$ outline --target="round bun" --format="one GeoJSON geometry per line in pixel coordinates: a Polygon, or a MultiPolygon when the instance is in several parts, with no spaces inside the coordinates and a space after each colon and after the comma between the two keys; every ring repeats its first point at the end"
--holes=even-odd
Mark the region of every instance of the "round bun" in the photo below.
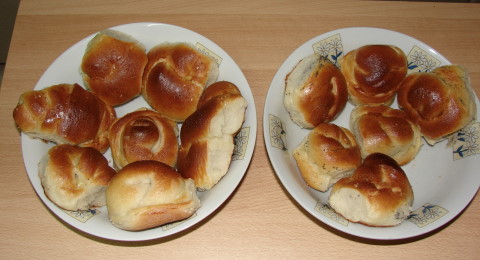
{"type": "Polygon", "coordinates": [[[422,134],[430,145],[432,145],[453,133],[461,129],[474,120],[476,113],[476,105],[474,95],[470,85],[470,81],[468,73],[463,67],[456,65],[450,65],[437,68],[431,72],[427,73],[413,73],[407,76],[401,85],[398,91],[398,105],[405,110],[408,116],[414,123],[418,125],[422,134]]]}
{"type": "Polygon", "coordinates": [[[201,106],[190,116],[185,121],[182,126],[180,134],[180,147],[177,168],[184,178],[192,178],[196,186],[199,190],[206,190],[210,189],[220,181],[220,180],[228,171],[234,149],[234,137],[240,129],[244,121],[247,102],[241,94],[225,94],[221,95],[217,95],[201,106]]]}
{"type": "Polygon", "coordinates": [[[297,148],[293,151],[293,155],[299,168],[301,174],[307,185],[317,190],[324,192],[328,190],[336,181],[352,174],[354,169],[361,163],[361,156],[359,148],[352,133],[348,129],[329,123],[319,123],[308,135],[297,148]]]}
{"type": "Polygon", "coordinates": [[[116,115],[115,111],[111,106],[107,105],[92,93],[84,89],[77,84],[59,84],[40,90],[36,90],[28,91],[22,94],[16,107],[13,112],[13,117],[19,130],[31,137],[51,141],[58,144],[65,144],[78,145],[82,147],[93,147],[103,153],[108,149],[108,130],[116,115]]]}
{"type": "Polygon", "coordinates": [[[284,94],[284,104],[292,120],[298,125],[303,128],[313,128],[320,123],[329,122],[336,118],[344,108],[348,99],[348,95],[345,78],[337,67],[327,59],[317,54],[313,54],[301,60],[287,76],[285,82],[286,86],[284,94]]]}
{"type": "Polygon", "coordinates": [[[341,61],[341,70],[346,79],[350,102],[355,105],[368,104],[380,104],[389,105],[392,103],[400,83],[405,78],[407,71],[407,59],[403,51],[397,47],[389,45],[365,45],[346,54],[341,61]]]}
{"type": "Polygon", "coordinates": [[[199,100],[197,107],[198,108],[202,106],[209,101],[214,98],[218,96],[226,95],[231,94],[237,95],[241,95],[241,93],[236,85],[230,82],[226,81],[220,81],[213,83],[210,85],[203,91],[202,95],[199,100]]]}
{"type": "Polygon", "coordinates": [[[172,222],[185,219],[193,215],[200,206],[200,202],[197,196],[194,184],[191,179],[184,179],[171,167],[163,163],[156,161],[138,161],[129,164],[119,171],[111,181],[107,189],[106,194],[107,206],[109,219],[113,225],[124,230],[135,231],[147,229],[172,222]]]}
{"type": "Polygon", "coordinates": [[[388,107],[383,105],[378,106],[359,106],[352,110],[350,117],[350,128],[354,135],[360,148],[363,158],[372,153],[383,153],[395,159],[400,165],[404,165],[414,159],[422,144],[420,131],[416,125],[408,119],[405,111],[388,107]]]}
{"type": "Polygon", "coordinates": [[[176,163],[178,152],[178,141],[177,139],[178,131],[176,123],[164,117],[154,110],[142,109],[127,114],[122,117],[117,119],[112,125],[109,132],[109,141],[112,153],[113,160],[117,169],[121,169],[126,165],[132,162],[142,160],[154,160],[162,162],[173,167],[176,163]]]}
{"type": "Polygon", "coordinates": [[[188,44],[182,43],[167,43],[153,47],[148,53],[148,62],[145,69],[142,94],[150,106],[166,117],[177,122],[182,122],[196,110],[199,99],[205,87],[215,81],[218,75],[218,64],[211,58],[203,54],[188,44]]]}
{"type": "Polygon", "coordinates": [[[332,188],[329,198],[329,204],[335,211],[351,222],[358,222],[365,225],[372,226],[394,226],[403,222],[410,214],[414,197],[412,188],[405,173],[395,160],[388,156],[380,153],[374,153],[366,157],[362,165],[357,168],[352,176],[338,181],[332,188]]]}
{"type": "Polygon", "coordinates": [[[98,150],[91,148],[84,148],[65,144],[52,147],[39,163],[39,177],[46,196],[55,204],[61,208],[72,211],[85,210],[96,207],[104,206],[106,203],[105,194],[105,190],[110,180],[116,173],[108,164],[107,160],[98,150]]]}
{"type": "Polygon", "coordinates": [[[86,86],[108,105],[114,106],[124,104],[140,94],[143,74],[147,59],[146,51],[143,45],[128,35],[120,32],[108,29],[98,33],[89,43],[82,60],[81,67],[82,76],[86,86]]]}

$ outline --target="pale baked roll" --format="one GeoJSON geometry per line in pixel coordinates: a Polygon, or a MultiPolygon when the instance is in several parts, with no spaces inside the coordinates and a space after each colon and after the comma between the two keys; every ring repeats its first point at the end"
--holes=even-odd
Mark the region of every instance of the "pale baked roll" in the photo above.
{"type": "Polygon", "coordinates": [[[415,73],[409,74],[402,83],[398,92],[398,103],[401,108],[405,110],[408,116],[414,123],[418,125],[423,136],[430,145],[433,145],[472,122],[476,116],[476,103],[474,95],[470,85],[470,79],[468,73],[464,67],[456,65],[448,65],[437,68],[431,72],[415,73]]]}
{"type": "Polygon", "coordinates": [[[177,122],[182,122],[196,110],[199,99],[205,87],[216,81],[218,74],[218,65],[215,60],[203,54],[190,45],[185,43],[165,43],[154,47],[148,52],[148,62],[144,72],[142,94],[150,106],[166,117],[177,122]]]}
{"type": "Polygon", "coordinates": [[[354,134],[361,151],[363,158],[372,153],[378,152],[388,155],[397,161],[400,165],[404,165],[414,159],[422,144],[420,131],[416,125],[408,119],[405,111],[381,105],[379,106],[359,106],[352,110],[350,117],[350,129],[354,134]]]}
{"type": "Polygon", "coordinates": [[[51,141],[58,144],[65,144],[78,145],[82,147],[92,147],[97,149],[103,153],[108,149],[108,130],[116,115],[115,110],[110,106],[106,104],[92,93],[84,89],[77,84],[59,84],[40,90],[34,90],[23,93],[19,99],[19,101],[13,112],[13,117],[19,130],[31,137],[51,141]]]}
{"type": "Polygon", "coordinates": [[[85,210],[106,205],[105,191],[111,178],[116,174],[115,170],[110,167],[106,158],[97,150],[89,147],[85,148],[65,144],[52,147],[42,159],[38,167],[38,172],[42,187],[47,198],[59,207],[67,210],[74,211],[85,210]]]}
{"type": "Polygon", "coordinates": [[[347,102],[348,94],[345,79],[340,70],[326,58],[317,54],[313,54],[302,59],[286,77],[285,81],[284,104],[292,120],[298,125],[303,128],[312,128],[320,123],[329,122],[336,118],[343,110],[347,102]]]}
{"type": "Polygon", "coordinates": [[[102,31],[95,36],[88,44],[81,62],[81,70],[83,79],[87,88],[93,92],[107,104],[114,106],[123,104],[140,95],[143,75],[145,66],[147,62],[147,56],[145,48],[142,44],[129,35],[115,30],[108,29],[102,31]]]}
{"type": "Polygon", "coordinates": [[[199,100],[197,107],[197,109],[212,99],[218,96],[231,94],[240,95],[241,95],[241,93],[237,86],[233,83],[228,81],[219,81],[209,85],[203,92],[199,100]]]}
{"type": "Polygon", "coordinates": [[[414,196],[413,191],[407,176],[400,166],[391,157],[377,152],[366,157],[362,164],[355,170],[354,174],[350,177],[339,180],[332,188],[329,198],[329,204],[336,212],[352,222],[356,222],[370,226],[377,226],[381,227],[398,225],[404,221],[410,214],[414,196]]]}
{"type": "Polygon", "coordinates": [[[293,156],[296,161],[300,172],[307,185],[317,190],[324,192],[328,190],[332,185],[340,179],[351,175],[356,167],[361,164],[361,157],[360,150],[357,144],[354,136],[348,129],[329,123],[321,123],[314,128],[293,152],[293,156]]]}
{"type": "Polygon", "coordinates": [[[171,120],[164,117],[155,111],[147,109],[142,109],[129,113],[120,118],[116,119],[109,130],[109,141],[111,149],[113,161],[117,169],[121,169],[126,165],[132,162],[142,160],[154,160],[162,162],[173,167],[176,163],[178,152],[178,131],[176,123],[171,120]]]}
{"type": "Polygon", "coordinates": [[[144,230],[187,218],[193,215],[200,206],[200,201],[197,196],[195,186],[191,179],[183,179],[180,174],[171,167],[161,162],[148,160],[146,161],[137,161],[129,164],[120,170],[112,179],[106,191],[106,199],[109,219],[113,225],[121,229],[132,231],[144,230]]]}
{"type": "Polygon", "coordinates": [[[216,96],[201,106],[190,116],[185,121],[182,126],[180,133],[180,142],[181,144],[177,164],[177,168],[184,178],[192,178],[196,186],[199,190],[206,190],[210,189],[219,182],[222,177],[227,174],[232,158],[234,147],[234,138],[240,129],[244,121],[247,102],[245,98],[239,94],[225,94],[216,96]]]}
{"type": "Polygon", "coordinates": [[[350,102],[355,105],[368,104],[378,104],[391,105],[400,84],[405,77],[407,72],[407,59],[404,53],[400,48],[390,45],[366,45],[349,52],[340,60],[341,64],[341,70],[346,79],[350,102]]]}

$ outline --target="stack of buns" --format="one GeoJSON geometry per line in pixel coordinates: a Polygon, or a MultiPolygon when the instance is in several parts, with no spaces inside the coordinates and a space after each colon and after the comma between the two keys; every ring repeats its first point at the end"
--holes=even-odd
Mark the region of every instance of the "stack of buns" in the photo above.
{"type": "Polygon", "coordinates": [[[198,50],[189,43],[162,43],[153,47],[147,52],[141,43],[129,35],[110,29],[99,32],[88,44],[79,66],[85,89],[78,84],[60,84],[22,94],[12,115],[19,130],[33,138],[38,138],[55,144],[39,164],[39,176],[47,198],[62,209],[74,211],[85,210],[106,205],[111,223],[121,229],[136,231],[150,228],[191,217],[201,205],[196,192],[213,188],[228,171],[234,147],[234,137],[244,122],[247,102],[234,83],[226,81],[217,82],[219,67],[215,59],[198,50]],[[129,112],[120,118],[116,117],[115,107],[128,103],[140,95],[151,107],[129,112]],[[114,168],[110,167],[104,154],[110,147],[114,168]],[[182,128],[177,125],[185,121],[182,128]]]}
{"type": "Polygon", "coordinates": [[[413,198],[413,193],[406,174],[400,168],[413,160],[421,149],[423,137],[429,145],[433,145],[465,127],[474,120],[476,113],[476,102],[470,85],[468,73],[464,67],[456,65],[441,66],[430,72],[422,72],[407,74],[408,69],[406,56],[400,48],[392,45],[365,45],[351,51],[339,60],[340,69],[319,54],[309,55],[298,62],[285,79],[284,105],[292,121],[300,127],[311,129],[306,137],[292,152],[301,175],[307,185],[324,193],[332,187],[329,202],[333,209],[350,221],[373,226],[390,226],[399,224],[408,217],[413,198]],[[347,99],[354,107],[350,114],[349,129],[338,126],[331,122],[344,110],[347,99]],[[391,107],[396,97],[399,109],[391,107]]]}

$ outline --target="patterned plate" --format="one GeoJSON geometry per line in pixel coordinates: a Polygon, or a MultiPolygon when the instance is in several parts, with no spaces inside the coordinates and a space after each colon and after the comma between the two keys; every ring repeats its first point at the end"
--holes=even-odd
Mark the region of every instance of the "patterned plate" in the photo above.
{"type": "MultiPolygon", "coordinates": [[[[263,123],[265,142],[270,159],[278,177],[293,198],[308,212],[326,224],[344,232],[361,237],[376,239],[400,239],[416,236],[437,229],[458,215],[470,202],[479,188],[480,178],[475,169],[480,164],[480,124],[475,122],[459,132],[449,141],[445,141],[429,147],[425,142],[415,160],[403,167],[413,187],[415,199],[413,205],[413,211],[407,220],[397,227],[381,228],[370,227],[349,222],[334,212],[328,205],[329,191],[323,193],[307,187],[292,156],[292,150],[297,147],[310,130],[300,129],[290,118],[283,104],[285,84],[285,77],[301,59],[315,52],[327,57],[335,64],[349,51],[367,44],[390,44],[401,48],[407,56],[409,73],[419,71],[428,72],[439,66],[450,64],[447,59],[427,45],[407,35],[387,30],[374,28],[345,28],[322,34],[306,42],[293,52],[280,67],[271,83],[265,103],[263,123]]],[[[348,128],[349,115],[353,107],[350,103],[333,123],[348,128]]],[[[399,108],[396,102],[391,107],[399,108]]],[[[477,108],[480,104],[476,98],[477,108]]],[[[477,109],[477,119],[480,118],[477,109]]]]}

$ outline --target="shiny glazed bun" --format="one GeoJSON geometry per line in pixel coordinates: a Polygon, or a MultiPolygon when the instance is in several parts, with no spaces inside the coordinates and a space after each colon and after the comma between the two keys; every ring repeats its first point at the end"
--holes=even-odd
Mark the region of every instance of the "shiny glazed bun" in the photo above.
{"type": "Polygon", "coordinates": [[[456,65],[449,65],[437,68],[431,72],[427,73],[413,73],[407,76],[402,83],[398,92],[398,103],[401,108],[405,110],[408,116],[414,123],[418,125],[422,134],[428,143],[432,145],[453,133],[461,129],[474,120],[476,113],[476,105],[474,95],[470,85],[470,81],[468,73],[463,67],[456,65]]]}
{"type": "Polygon", "coordinates": [[[339,69],[327,59],[317,54],[313,54],[301,60],[287,76],[285,80],[284,104],[292,120],[298,125],[303,128],[312,128],[320,123],[329,122],[337,117],[345,107],[348,98],[348,94],[345,79],[339,69]]]}
{"type": "Polygon", "coordinates": [[[317,190],[324,192],[328,190],[336,181],[352,174],[354,169],[361,163],[361,156],[359,148],[352,133],[348,129],[329,123],[321,123],[314,128],[302,142],[293,152],[293,155],[299,168],[301,174],[307,185],[317,190]]]}
{"type": "Polygon", "coordinates": [[[51,141],[58,144],[65,144],[78,145],[82,147],[93,147],[103,153],[108,149],[108,130],[116,115],[115,111],[111,106],[107,105],[92,93],[84,89],[77,84],[59,84],[40,90],[36,90],[28,91],[22,94],[16,107],[13,112],[13,117],[19,130],[31,137],[51,141]]]}
{"type": "Polygon", "coordinates": [[[124,230],[135,231],[143,230],[163,225],[168,223],[185,219],[193,215],[200,206],[200,201],[197,197],[195,187],[191,179],[183,179],[180,174],[171,167],[163,163],[156,161],[147,161],[137,161],[129,164],[120,170],[111,181],[106,192],[106,199],[109,219],[113,225],[124,230]]]}
{"type": "Polygon", "coordinates": [[[91,90],[101,99],[107,104],[114,106],[124,104],[140,94],[144,69],[147,62],[147,57],[145,47],[130,36],[120,32],[108,29],[100,32],[89,42],[81,63],[81,70],[83,79],[87,88],[91,90]]]}
{"type": "Polygon", "coordinates": [[[414,159],[422,144],[420,131],[416,125],[408,119],[405,111],[388,107],[383,105],[378,106],[359,106],[352,110],[350,117],[350,128],[354,135],[360,148],[363,158],[372,153],[378,152],[388,155],[397,161],[400,165],[404,165],[414,159]]]}
{"type": "Polygon", "coordinates": [[[329,198],[329,204],[335,211],[351,222],[358,222],[365,225],[372,226],[394,226],[403,222],[410,214],[414,197],[412,188],[405,173],[395,160],[388,156],[380,153],[375,153],[367,156],[362,164],[355,170],[354,174],[350,177],[339,180],[332,188],[329,198]]]}
{"type": "Polygon", "coordinates": [[[72,211],[87,210],[91,208],[103,206],[106,204],[105,193],[106,188],[111,178],[116,174],[115,170],[110,167],[106,158],[97,150],[89,147],[85,148],[65,144],[52,147],[39,163],[39,177],[46,196],[55,204],[61,208],[72,211]]]}
{"type": "Polygon", "coordinates": [[[155,111],[146,109],[141,109],[136,111],[129,113],[122,117],[117,119],[112,125],[109,132],[109,141],[112,153],[113,160],[117,169],[120,169],[129,163],[141,160],[154,160],[162,162],[173,167],[176,163],[178,152],[178,143],[177,139],[178,131],[176,123],[164,117],[155,111]]]}
{"type": "Polygon", "coordinates": [[[379,104],[390,105],[393,101],[399,85],[405,77],[407,72],[407,59],[403,51],[397,47],[389,45],[365,45],[346,54],[341,61],[341,70],[346,79],[350,102],[355,105],[368,104],[379,104]]]}
{"type": "Polygon", "coordinates": [[[182,122],[196,110],[199,99],[203,92],[204,88],[216,80],[218,76],[218,64],[211,58],[198,51],[193,47],[185,43],[166,43],[153,47],[148,53],[148,62],[145,69],[142,94],[150,106],[166,117],[177,122],[182,122]]]}

